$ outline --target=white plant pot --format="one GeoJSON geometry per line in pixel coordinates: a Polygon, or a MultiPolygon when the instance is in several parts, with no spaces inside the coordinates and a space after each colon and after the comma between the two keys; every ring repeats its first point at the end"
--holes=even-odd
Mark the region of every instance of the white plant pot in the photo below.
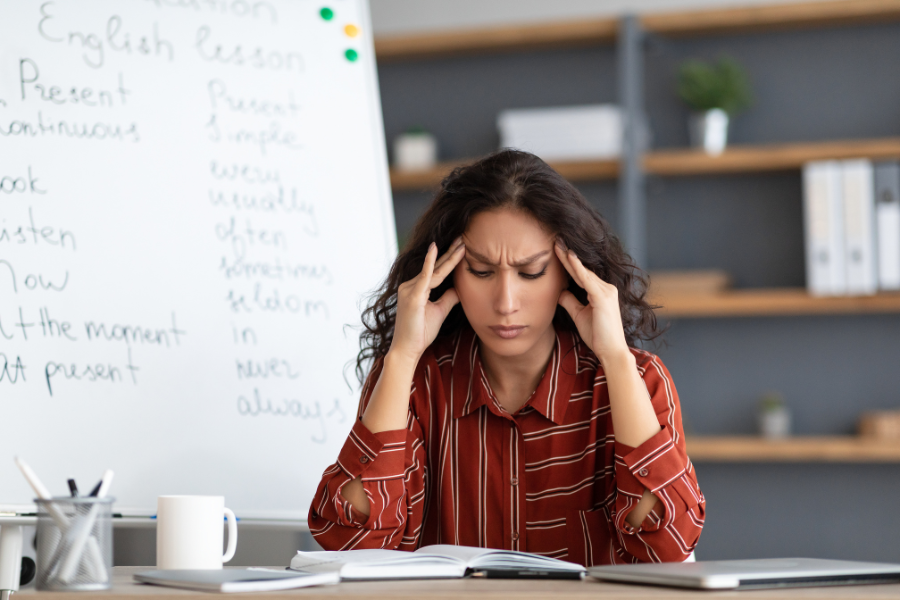
{"type": "Polygon", "coordinates": [[[727,113],[721,109],[714,109],[699,113],[695,113],[690,116],[689,131],[691,145],[696,148],[701,148],[709,154],[717,155],[722,153],[727,145],[729,117],[727,113]]]}
{"type": "Polygon", "coordinates": [[[759,431],[761,436],[765,438],[784,438],[790,436],[791,424],[791,418],[790,411],[785,407],[759,411],[759,431]]]}
{"type": "Polygon", "coordinates": [[[427,170],[435,166],[437,162],[437,139],[430,133],[416,133],[414,134],[401,134],[394,139],[394,165],[397,169],[405,171],[427,170]]]}

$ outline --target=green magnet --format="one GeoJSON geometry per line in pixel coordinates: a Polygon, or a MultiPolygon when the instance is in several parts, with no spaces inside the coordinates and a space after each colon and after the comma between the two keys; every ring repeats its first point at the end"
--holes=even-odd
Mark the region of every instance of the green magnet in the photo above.
{"type": "Polygon", "coordinates": [[[326,7],[320,10],[320,14],[323,19],[327,21],[333,19],[334,15],[334,11],[330,8],[326,7]]]}
{"type": "Polygon", "coordinates": [[[349,61],[353,62],[357,60],[359,56],[357,51],[353,49],[349,49],[345,51],[345,56],[349,61]]]}

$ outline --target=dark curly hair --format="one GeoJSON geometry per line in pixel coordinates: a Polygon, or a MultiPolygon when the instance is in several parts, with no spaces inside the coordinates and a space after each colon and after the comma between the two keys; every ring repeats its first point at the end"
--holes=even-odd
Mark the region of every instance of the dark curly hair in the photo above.
{"type": "MultiPolygon", "coordinates": [[[[363,330],[360,335],[361,349],[356,360],[356,374],[362,382],[368,361],[386,356],[393,338],[399,285],[420,273],[430,242],[436,242],[440,256],[449,249],[451,243],[466,230],[471,218],[480,212],[504,208],[526,211],[576,253],[584,265],[605,281],[617,287],[624,332],[629,346],[634,346],[638,340],[649,341],[661,335],[652,306],[646,301],[647,279],[626,253],[607,222],[587,201],[578,190],[541,159],[531,153],[504,149],[468,165],[456,168],[443,180],[434,200],[415,225],[407,242],[393,264],[385,281],[371,296],[369,305],[362,314],[363,330]]],[[[443,323],[438,336],[453,334],[468,323],[461,305],[456,305],[443,323]]],[[[553,322],[557,330],[575,330],[575,326],[565,309],[558,305],[553,322]]],[[[583,305],[587,303],[587,293],[570,279],[569,289],[583,305]]],[[[431,300],[437,300],[454,282],[449,276],[440,286],[431,291],[431,300]]]]}

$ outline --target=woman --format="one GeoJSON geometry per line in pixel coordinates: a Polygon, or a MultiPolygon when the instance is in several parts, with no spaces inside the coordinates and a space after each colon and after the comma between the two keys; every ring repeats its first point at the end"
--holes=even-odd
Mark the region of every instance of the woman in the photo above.
{"type": "Polygon", "coordinates": [[[325,549],[394,548],[407,550],[438,543],[523,550],[589,565],[643,561],[681,561],[693,551],[702,527],[706,505],[685,450],[678,397],[668,372],[656,355],[632,347],[659,334],[641,276],[603,220],[573,186],[537,157],[519,151],[503,151],[450,173],[394,264],[374,303],[366,310],[357,373],[370,358],[375,360],[363,389],[358,419],[336,461],[324,474],[309,512],[310,530],[325,549]]]}

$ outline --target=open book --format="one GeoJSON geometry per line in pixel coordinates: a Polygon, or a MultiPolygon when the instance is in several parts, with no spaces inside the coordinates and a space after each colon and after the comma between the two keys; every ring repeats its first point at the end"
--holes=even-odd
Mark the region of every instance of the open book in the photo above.
{"type": "Polygon", "coordinates": [[[326,572],[338,572],[342,580],[460,578],[469,575],[489,577],[524,578],[582,578],[587,569],[580,565],[530,553],[452,545],[429,545],[412,552],[392,550],[362,550],[307,552],[299,551],[290,564],[291,569],[317,573],[326,572]]]}

